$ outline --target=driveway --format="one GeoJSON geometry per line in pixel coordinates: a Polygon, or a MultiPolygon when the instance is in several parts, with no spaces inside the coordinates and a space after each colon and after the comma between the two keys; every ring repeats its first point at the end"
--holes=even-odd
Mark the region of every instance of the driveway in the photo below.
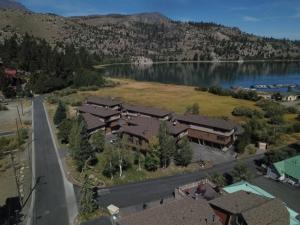
{"type": "Polygon", "coordinates": [[[234,158],[232,150],[228,150],[227,152],[224,152],[219,149],[214,148],[207,146],[206,146],[191,142],[190,144],[191,144],[194,154],[193,155],[193,162],[196,162],[201,160],[206,161],[213,161],[213,164],[218,164],[234,160],[234,158]]]}

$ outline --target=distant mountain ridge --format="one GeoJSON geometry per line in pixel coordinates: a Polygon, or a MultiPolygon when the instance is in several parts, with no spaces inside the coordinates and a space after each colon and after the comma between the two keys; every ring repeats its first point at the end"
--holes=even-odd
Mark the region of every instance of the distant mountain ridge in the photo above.
{"type": "Polygon", "coordinates": [[[18,10],[31,11],[28,9],[22,4],[16,1],[12,0],[0,0],[0,9],[7,9],[14,10],[18,10]]]}
{"type": "MultiPolygon", "coordinates": [[[[36,37],[44,39],[54,46],[58,43],[71,43],[77,48],[82,47],[100,56],[103,63],[116,62],[127,62],[134,58],[142,56],[157,61],[196,61],[247,60],[300,59],[300,42],[261,37],[243,32],[238,29],[224,26],[212,23],[197,22],[186,22],[174,21],[163,15],[157,12],[128,15],[117,14],[65,17],[49,13],[47,14],[35,13],[24,10],[2,10],[0,13],[0,41],[14,34],[21,36],[27,33],[36,37]]],[[[10,0],[0,0],[0,2],[15,2],[10,0]]]]}
{"type": "Polygon", "coordinates": [[[114,14],[98,15],[78,16],[70,17],[71,19],[76,20],[85,20],[83,21],[91,20],[89,21],[96,20],[100,24],[106,24],[104,23],[115,24],[119,24],[131,22],[135,22],[151,24],[167,23],[170,22],[170,19],[160,13],[156,12],[153,12],[149,13],[141,13],[129,15],[121,14],[114,14]]]}

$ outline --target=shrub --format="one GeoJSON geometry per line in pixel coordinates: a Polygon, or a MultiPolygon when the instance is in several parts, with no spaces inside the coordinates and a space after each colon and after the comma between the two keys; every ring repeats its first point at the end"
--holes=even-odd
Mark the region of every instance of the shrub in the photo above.
{"type": "Polygon", "coordinates": [[[4,105],[0,104],[0,111],[7,111],[8,109],[8,107],[4,105]]]}
{"type": "Polygon", "coordinates": [[[249,108],[243,106],[241,107],[235,107],[232,113],[232,115],[237,116],[243,116],[252,117],[253,113],[253,110],[249,108]]]}
{"type": "Polygon", "coordinates": [[[74,101],[76,102],[72,102],[71,105],[71,106],[76,107],[83,105],[82,104],[82,102],[80,101],[74,101]]]}
{"type": "Polygon", "coordinates": [[[28,126],[32,124],[33,123],[29,120],[24,120],[23,123],[24,125],[28,126]]]}
{"type": "Polygon", "coordinates": [[[100,88],[96,86],[83,86],[85,87],[81,87],[80,86],[79,91],[96,91],[100,88]]]}
{"type": "Polygon", "coordinates": [[[208,88],[206,87],[196,87],[195,90],[198,91],[207,92],[208,90],[208,88]]]}
{"type": "Polygon", "coordinates": [[[66,112],[66,108],[64,104],[60,101],[56,110],[53,120],[54,120],[54,124],[57,125],[59,125],[62,121],[66,119],[67,115],[66,112]]]}
{"type": "Polygon", "coordinates": [[[286,112],[289,113],[294,114],[298,113],[298,111],[296,107],[290,106],[286,108],[286,112]]]}
{"type": "Polygon", "coordinates": [[[52,96],[54,95],[47,97],[47,102],[50,104],[56,104],[60,101],[58,97],[56,96],[52,96]]]}

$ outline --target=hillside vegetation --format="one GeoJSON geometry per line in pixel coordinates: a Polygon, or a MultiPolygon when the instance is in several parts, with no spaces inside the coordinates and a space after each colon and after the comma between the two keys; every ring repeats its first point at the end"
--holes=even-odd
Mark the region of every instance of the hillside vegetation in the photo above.
{"type": "Polygon", "coordinates": [[[99,55],[101,63],[116,62],[120,61],[127,62],[136,56],[142,56],[150,58],[154,61],[202,60],[249,60],[253,59],[257,60],[268,59],[300,59],[300,48],[299,43],[286,40],[280,40],[260,37],[242,32],[237,28],[232,28],[212,23],[203,23],[183,22],[173,21],[166,17],[158,13],[147,13],[131,15],[117,15],[117,14],[102,16],[71,17],[69,18],[51,14],[41,14],[18,10],[2,10],[0,13],[0,40],[15,33],[21,36],[27,33],[36,37],[44,39],[53,46],[58,42],[66,44],[72,43],[76,48],[83,47],[91,52],[99,55]]]}

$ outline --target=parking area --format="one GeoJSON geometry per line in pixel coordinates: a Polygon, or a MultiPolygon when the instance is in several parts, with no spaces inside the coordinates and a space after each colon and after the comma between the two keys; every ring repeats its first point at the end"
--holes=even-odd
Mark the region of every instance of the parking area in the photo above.
{"type": "Polygon", "coordinates": [[[193,162],[204,161],[212,161],[214,165],[215,164],[218,164],[230,161],[234,159],[234,154],[233,150],[229,150],[226,152],[221,151],[220,149],[214,148],[208,146],[202,145],[192,142],[191,141],[191,145],[194,153],[193,156],[193,162]]]}
{"type": "Polygon", "coordinates": [[[274,196],[279,198],[283,201],[292,209],[298,212],[299,214],[300,210],[300,188],[294,187],[290,185],[285,183],[281,183],[277,181],[269,179],[265,177],[262,176],[252,180],[251,183],[263,189],[268,192],[274,196]]]}

